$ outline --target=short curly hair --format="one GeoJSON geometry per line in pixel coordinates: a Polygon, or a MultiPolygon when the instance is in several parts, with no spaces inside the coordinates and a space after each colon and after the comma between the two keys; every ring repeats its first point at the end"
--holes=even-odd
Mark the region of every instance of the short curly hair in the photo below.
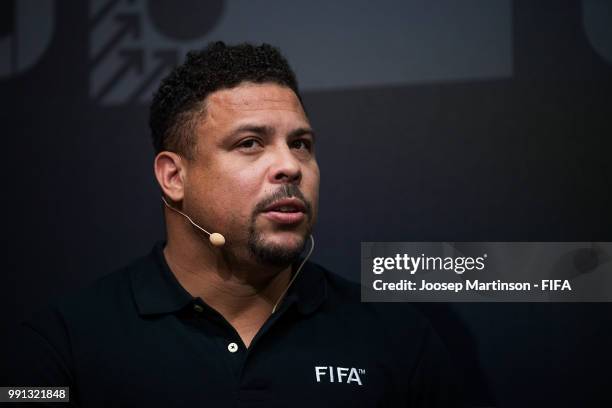
{"type": "Polygon", "coordinates": [[[211,43],[201,51],[192,51],[188,53],[185,62],[175,68],[163,79],[159,88],[154,94],[151,106],[149,123],[156,154],[164,150],[176,152],[192,160],[196,143],[195,126],[204,111],[204,101],[208,95],[218,90],[235,87],[243,82],[263,83],[270,82],[285,86],[293,90],[302,103],[296,78],[286,59],[277,48],[265,43],[258,46],[246,43],[231,46],[219,41],[211,43]]]}

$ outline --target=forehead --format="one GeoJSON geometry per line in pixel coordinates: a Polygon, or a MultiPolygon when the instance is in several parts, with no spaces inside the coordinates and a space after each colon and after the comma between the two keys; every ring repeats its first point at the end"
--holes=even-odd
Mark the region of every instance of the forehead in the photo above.
{"type": "Polygon", "coordinates": [[[297,116],[305,119],[305,114],[301,104],[295,93],[287,87],[271,83],[258,84],[252,83],[244,83],[236,87],[219,90],[210,94],[206,101],[206,122],[210,124],[227,124],[223,122],[238,120],[244,117],[256,116],[263,114],[287,114],[291,117],[297,116]]]}

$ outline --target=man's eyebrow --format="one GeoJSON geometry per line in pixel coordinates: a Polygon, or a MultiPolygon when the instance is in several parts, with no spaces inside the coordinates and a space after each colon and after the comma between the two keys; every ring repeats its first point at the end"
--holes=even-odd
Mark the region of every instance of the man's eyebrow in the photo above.
{"type": "Polygon", "coordinates": [[[248,125],[242,125],[231,132],[232,136],[240,133],[247,132],[255,133],[264,136],[268,136],[274,134],[274,129],[268,126],[248,125]]]}
{"type": "MultiPolygon", "coordinates": [[[[269,136],[274,134],[275,132],[273,128],[269,126],[249,125],[242,125],[237,128],[230,133],[230,137],[245,132],[249,132],[264,136],[269,136]]],[[[315,137],[315,133],[313,129],[309,127],[300,127],[290,132],[288,136],[290,138],[294,138],[305,135],[310,135],[314,141],[315,137]]]]}
{"type": "Polygon", "coordinates": [[[294,138],[305,135],[310,135],[314,141],[315,139],[315,133],[313,129],[309,127],[300,127],[290,132],[288,136],[290,138],[294,138]]]}

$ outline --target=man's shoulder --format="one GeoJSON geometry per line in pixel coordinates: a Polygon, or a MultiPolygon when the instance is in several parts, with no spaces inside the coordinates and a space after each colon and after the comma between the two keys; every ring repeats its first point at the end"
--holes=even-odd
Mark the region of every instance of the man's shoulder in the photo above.
{"type": "Polygon", "coordinates": [[[41,304],[18,325],[14,327],[10,344],[14,354],[0,360],[5,360],[12,373],[10,380],[24,379],[28,383],[49,385],[47,379],[37,375],[48,375],[62,385],[72,383],[74,370],[78,357],[88,354],[88,347],[106,335],[119,333],[122,327],[126,327],[137,315],[132,294],[131,275],[147,267],[146,257],[141,257],[128,265],[99,278],[87,286],[52,299],[41,304]]]}
{"type": "Polygon", "coordinates": [[[88,323],[95,324],[106,318],[111,318],[115,315],[131,310],[136,310],[132,294],[132,280],[134,275],[140,273],[150,267],[151,260],[145,255],[134,260],[128,264],[96,279],[82,288],[74,289],[68,292],[50,299],[24,321],[25,325],[37,329],[42,329],[58,323],[68,329],[75,323],[88,323]]]}
{"type": "Polygon", "coordinates": [[[133,278],[137,275],[142,273],[146,273],[152,269],[150,256],[141,256],[128,264],[98,278],[86,286],[78,290],[73,291],[54,303],[59,307],[66,309],[72,309],[84,305],[91,307],[104,308],[110,307],[114,304],[126,302],[126,298],[131,298],[133,278]]]}

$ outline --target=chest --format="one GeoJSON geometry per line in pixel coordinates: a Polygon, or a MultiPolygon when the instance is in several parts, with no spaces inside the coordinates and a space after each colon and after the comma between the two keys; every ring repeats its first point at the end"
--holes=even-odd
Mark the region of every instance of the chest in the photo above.
{"type": "Polygon", "coordinates": [[[137,331],[129,331],[96,344],[96,349],[79,349],[77,373],[78,393],[88,397],[91,402],[81,401],[87,406],[93,406],[100,401],[116,406],[124,404],[173,407],[178,406],[263,406],[317,406],[321,407],[351,405],[357,407],[385,406],[405,397],[409,369],[400,359],[396,360],[383,345],[359,340],[358,333],[350,327],[322,325],[305,322],[301,325],[278,325],[269,328],[265,335],[255,336],[248,350],[237,331],[196,321],[169,320],[164,322],[153,322],[137,331]]]}

